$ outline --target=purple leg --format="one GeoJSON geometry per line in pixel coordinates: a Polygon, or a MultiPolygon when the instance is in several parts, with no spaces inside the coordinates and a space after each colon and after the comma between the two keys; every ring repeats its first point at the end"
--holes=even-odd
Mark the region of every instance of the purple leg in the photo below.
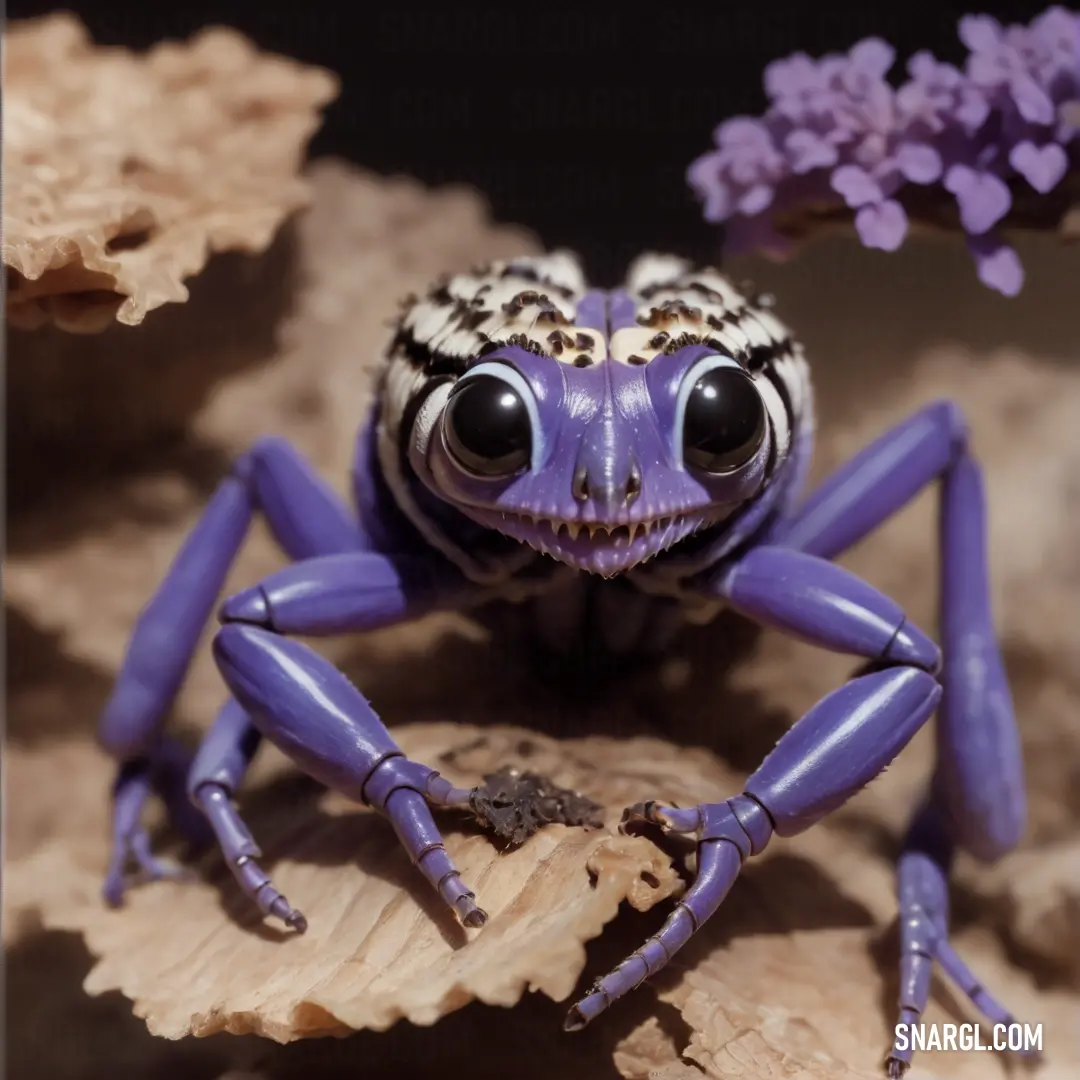
{"type": "Polygon", "coordinates": [[[229,698],[199,748],[188,775],[188,788],[192,802],[202,810],[212,827],[225,860],[246,895],[252,898],[264,914],[274,915],[300,932],[306,929],[306,921],[271,884],[269,878],[253,860],[261,856],[261,851],[233,802],[233,797],[262,740],[262,735],[252,723],[246,711],[235,699],[229,698]]]}
{"type": "MultiPolygon", "coordinates": [[[[1013,849],[1024,833],[1026,813],[1022,757],[1012,702],[994,630],[990,601],[984,493],[980,468],[968,452],[966,428],[958,407],[948,401],[933,403],[893,429],[831,475],[782,528],[778,541],[827,558],[834,558],[876,528],[928,484],[940,480],[941,631],[944,655],[943,698],[937,725],[938,758],[930,799],[912,821],[898,869],[901,945],[900,1022],[917,1022],[927,1005],[932,965],[936,959],[980,1011],[994,1020],[1010,1014],[979,985],[948,944],[948,874],[956,845],[987,862],[1013,849]]],[[[893,1053],[888,1063],[891,1076],[899,1077],[910,1062],[910,1051],[893,1053]]]]}
{"type": "Polygon", "coordinates": [[[164,719],[181,684],[229,570],[245,538],[256,509],[262,511],[279,545],[294,559],[367,547],[368,540],[342,503],[287,442],[272,437],[261,441],[237,462],[231,475],[221,482],[201,518],[181,548],[159,590],[141,614],[116,683],[100,719],[99,738],[103,746],[122,763],[115,788],[114,850],[103,891],[108,903],[121,904],[125,887],[124,868],[131,855],[150,876],[162,876],[168,869],[156,860],[149,863],[138,853],[149,851],[147,834],[140,821],[142,805],[152,790],[162,795],[173,824],[192,840],[202,841],[206,823],[185,797],[185,778],[191,758],[161,732],[164,719]]]}
{"type": "Polygon", "coordinates": [[[245,893],[265,912],[302,931],[307,921],[279,894],[255,861],[259,849],[230,800],[261,733],[316,779],[386,815],[420,871],[467,926],[479,926],[486,918],[448,855],[428,805],[468,806],[471,792],[453,787],[432,769],[407,759],[363,696],[337,669],[307,646],[281,636],[287,633],[322,635],[369,630],[408,619],[456,601],[468,585],[426,559],[355,553],[311,559],[287,568],[227,600],[220,611],[224,625],[214,640],[214,656],[236,700],[222,711],[201,749],[191,776],[191,792],[213,823],[227,861],[245,893]]]}
{"type": "Polygon", "coordinates": [[[681,810],[650,803],[628,811],[629,821],[647,819],[673,831],[697,834],[698,868],[697,879],[656,936],[604,978],[569,1012],[566,1027],[577,1031],[621,996],[664,966],[721,903],[747,857],[761,852],[773,833],[785,837],[801,833],[838,807],[880,773],[930,718],[943,693],[935,677],[941,658],[936,645],[908,620],[896,604],[857,577],[827,561],[787,548],[765,546],[753,549],[706,587],[747,616],[829,649],[866,657],[884,668],[854,679],[825,698],[786,733],[759,769],[750,777],[742,794],[725,802],[681,810]]]}

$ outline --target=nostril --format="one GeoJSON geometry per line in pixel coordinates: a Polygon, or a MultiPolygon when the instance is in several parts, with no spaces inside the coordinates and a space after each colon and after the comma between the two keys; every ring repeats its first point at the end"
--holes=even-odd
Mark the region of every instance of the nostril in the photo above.
{"type": "Polygon", "coordinates": [[[635,465],[631,470],[627,480],[626,489],[626,504],[629,505],[633,503],[641,493],[642,485],[641,476],[639,471],[635,465]]]}
{"type": "Polygon", "coordinates": [[[585,502],[589,497],[589,488],[586,468],[580,467],[575,470],[572,485],[572,491],[574,498],[581,502],[585,502]]]}

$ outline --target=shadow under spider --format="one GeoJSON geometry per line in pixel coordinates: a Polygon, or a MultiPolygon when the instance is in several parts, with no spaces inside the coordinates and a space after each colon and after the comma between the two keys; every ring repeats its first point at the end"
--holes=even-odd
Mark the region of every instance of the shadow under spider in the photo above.
{"type": "Polygon", "coordinates": [[[615,738],[647,735],[685,746],[704,746],[737,769],[749,772],[756,768],[795,719],[788,711],[770,706],[758,693],[732,687],[731,673],[753,654],[761,628],[733,613],[723,613],[708,626],[686,628],[661,658],[635,660],[621,666],[540,663],[527,638],[501,624],[482,642],[459,634],[448,634],[422,656],[379,657],[377,664],[365,661],[362,643],[339,666],[374,703],[390,726],[437,719],[471,725],[510,724],[558,738],[600,736],[615,738]],[[682,668],[677,686],[664,674],[673,664],[682,668]]]}

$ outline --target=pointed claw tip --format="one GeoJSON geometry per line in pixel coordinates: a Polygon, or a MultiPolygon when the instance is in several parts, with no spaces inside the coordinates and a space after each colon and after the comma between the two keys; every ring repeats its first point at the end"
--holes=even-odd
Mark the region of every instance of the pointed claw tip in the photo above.
{"type": "Polygon", "coordinates": [[[621,834],[628,834],[635,825],[640,825],[644,823],[656,823],[655,808],[655,801],[640,802],[624,809],[618,827],[621,834]]]}
{"type": "Polygon", "coordinates": [[[564,1032],[576,1032],[584,1029],[588,1025],[588,1020],[575,1005],[568,1013],[564,1021],[563,1028],[564,1032]]]}
{"type": "Polygon", "coordinates": [[[478,907],[474,907],[462,916],[462,921],[465,926],[471,928],[477,928],[483,926],[488,920],[488,914],[482,909],[478,907]]]}
{"type": "Polygon", "coordinates": [[[306,918],[300,911],[292,910],[285,918],[286,924],[292,928],[298,934],[304,934],[308,928],[308,922],[306,918]]]}

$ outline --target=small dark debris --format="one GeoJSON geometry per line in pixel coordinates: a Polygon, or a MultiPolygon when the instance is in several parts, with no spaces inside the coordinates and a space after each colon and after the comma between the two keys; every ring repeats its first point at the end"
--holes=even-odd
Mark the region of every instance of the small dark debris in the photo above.
{"type": "Polygon", "coordinates": [[[604,823],[603,807],[577,792],[557,786],[548,778],[536,773],[507,766],[484,777],[484,783],[475,789],[470,801],[472,809],[481,824],[509,847],[517,847],[544,826],[555,823],[596,828],[604,823]]]}

